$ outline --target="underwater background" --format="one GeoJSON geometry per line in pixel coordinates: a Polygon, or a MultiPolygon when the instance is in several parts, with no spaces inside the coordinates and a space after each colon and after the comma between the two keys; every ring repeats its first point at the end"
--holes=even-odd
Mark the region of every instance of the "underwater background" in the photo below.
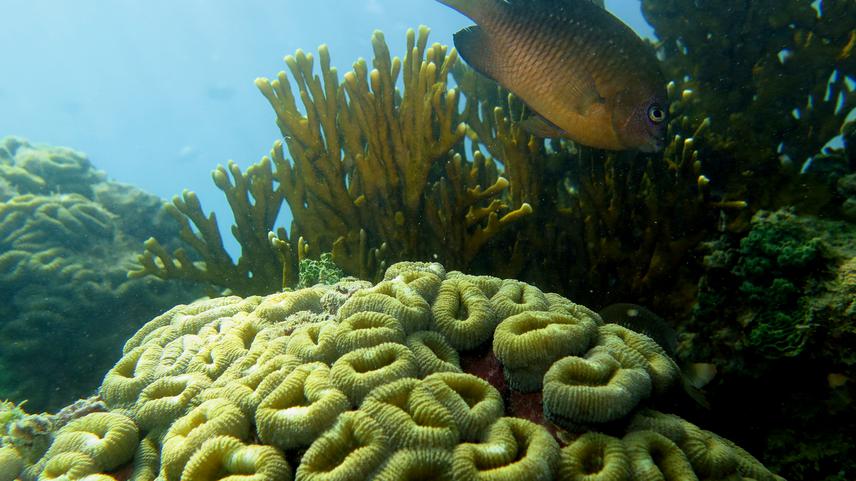
{"type": "MultiPolygon", "coordinates": [[[[186,188],[194,191],[221,219],[229,213],[227,204],[206,174],[212,167],[231,159],[244,168],[268,152],[270,140],[278,135],[275,124],[270,122],[269,107],[252,83],[255,78],[281,70],[283,56],[299,48],[310,52],[323,43],[330,47],[335,65],[344,70],[358,58],[371,56],[371,33],[377,29],[400,42],[407,29],[423,24],[432,27],[432,40],[448,39],[470,21],[455,12],[429,1],[405,2],[378,0],[352,2],[287,0],[276,2],[249,1],[240,3],[199,1],[173,2],[162,0],[143,3],[132,1],[108,3],[93,0],[74,3],[12,0],[4,3],[4,17],[15,20],[0,32],[0,42],[9,65],[0,85],[4,116],[0,120],[0,132],[39,142],[72,147],[86,153],[110,178],[129,183],[167,200],[186,188]]],[[[644,35],[652,32],[636,4],[612,1],[611,10],[644,35]]],[[[284,214],[283,225],[290,219],[284,214]]]]}
{"type": "Polygon", "coordinates": [[[856,1],[606,1],[606,8],[642,36],[668,82],[667,147],[660,153],[602,151],[564,140],[533,137],[522,126],[533,113],[515,96],[475,71],[453,50],[453,34],[473,22],[436,1],[60,2],[7,0],[2,6],[0,99],[0,401],[0,480],[43,479],[65,473],[75,479],[196,479],[209,470],[255,472],[259,479],[323,479],[334,471],[344,479],[414,479],[424,472],[448,471],[454,479],[474,479],[479,466],[501,467],[509,480],[539,472],[543,479],[580,479],[585,470],[615,471],[618,479],[644,479],[639,467],[651,458],[668,479],[856,479],[856,229],[856,1]],[[624,396],[584,398],[573,386],[602,384],[605,393],[615,378],[624,396]],[[365,465],[352,466],[344,460],[351,444],[366,448],[365,465]],[[276,424],[297,406],[311,411],[307,417],[276,424]],[[229,465],[227,453],[244,453],[253,466],[229,465]],[[200,419],[210,420],[206,433],[181,430],[200,419]],[[96,447],[81,447],[88,432],[106,439],[96,447]],[[496,445],[515,453],[510,459],[489,458],[496,445]],[[527,442],[508,446],[509,433],[527,442]]]}

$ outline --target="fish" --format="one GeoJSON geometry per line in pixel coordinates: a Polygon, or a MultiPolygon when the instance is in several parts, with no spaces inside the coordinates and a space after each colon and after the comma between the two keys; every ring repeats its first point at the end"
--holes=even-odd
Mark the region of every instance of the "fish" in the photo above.
{"type": "MultiPolygon", "coordinates": [[[[607,306],[598,312],[604,323],[614,323],[653,339],[670,357],[675,358],[677,347],[677,333],[665,320],[645,307],[629,303],[618,303],[607,306]]],[[[717,373],[716,365],[711,363],[692,362],[680,367],[681,375],[680,381],[681,387],[686,394],[703,408],[710,409],[710,405],[701,389],[712,381],[717,373]]]]}
{"type": "Polygon", "coordinates": [[[604,150],[658,152],[665,146],[668,111],[667,85],[654,52],[633,30],[603,8],[600,0],[436,0],[465,15],[477,24],[458,31],[453,38],[457,52],[474,70],[495,81],[521,99],[536,114],[521,122],[522,127],[536,136],[566,138],[580,144],[604,150]]]}
{"type": "Polygon", "coordinates": [[[644,335],[654,340],[669,356],[674,358],[677,350],[677,335],[675,331],[666,321],[656,314],[643,306],[629,303],[616,303],[602,309],[599,314],[605,322],[617,324],[644,335]]]}

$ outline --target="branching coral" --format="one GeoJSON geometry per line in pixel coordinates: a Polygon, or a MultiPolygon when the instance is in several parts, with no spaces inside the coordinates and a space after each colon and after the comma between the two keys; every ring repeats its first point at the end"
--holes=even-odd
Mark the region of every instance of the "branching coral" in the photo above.
{"type": "Polygon", "coordinates": [[[372,69],[361,59],[341,82],[324,45],[319,49],[320,75],[314,73],[314,56],[300,51],[285,59],[295,87],[283,71],[273,80],[261,78],[255,82],[273,108],[286,145],[277,140],[269,156],[243,173],[234,163],[213,173],[215,183],[227,196],[236,219],[232,231],[243,250],[236,264],[224,249],[214,214],[206,216],[192,191],[175,198],[167,209],[182,225],[182,237],[192,250],[179,249],[172,253],[150,238],[133,276],[155,275],[162,278],[179,278],[226,287],[237,294],[268,293],[294,284],[299,261],[305,258],[308,247],[301,239],[309,239],[313,252],[332,252],[334,261],[348,273],[375,280],[389,259],[438,258],[456,266],[466,266],[499,231],[532,211],[522,199],[513,209],[502,198],[509,181],[499,176],[495,163],[477,154],[471,162],[460,155],[466,130],[458,110],[458,92],[446,86],[458,55],[440,44],[427,46],[428,29],[417,32],[409,31],[405,59],[391,58],[382,33],[376,32],[372,41],[375,55],[372,69]],[[284,199],[295,219],[287,235],[283,229],[269,235],[284,199]],[[396,90],[400,75],[404,90],[396,90]]]}
{"type": "Polygon", "coordinates": [[[547,142],[530,137],[516,122],[527,115],[524,106],[511,95],[470,71],[459,68],[456,78],[467,100],[463,114],[473,138],[503,163],[505,176],[510,180],[511,200],[526,199],[533,207],[532,220],[516,225],[475,264],[475,268],[520,278],[567,293],[585,301],[592,291],[598,296],[590,300],[602,305],[628,299],[638,299],[666,310],[676,309],[690,294],[675,295],[674,289],[668,289],[670,300],[660,296],[664,285],[680,286],[693,265],[693,249],[716,225],[718,218],[745,207],[745,202],[728,194],[714,196],[698,149],[710,127],[710,120],[696,114],[699,98],[691,91],[673,82],[668,87],[670,106],[669,142],[663,156],[616,154],[579,147],[566,142],[547,142]],[[549,259],[549,264],[566,266],[563,270],[549,269],[543,259],[549,259]]]}
{"type": "MultiPolygon", "coordinates": [[[[131,278],[153,275],[163,279],[184,279],[228,289],[239,295],[281,290],[290,273],[283,268],[300,259],[292,259],[291,249],[272,240],[270,234],[282,203],[282,193],[273,186],[273,174],[270,161],[264,160],[243,172],[231,161],[226,168],[219,166],[212,174],[216,186],[224,192],[234,215],[235,223],[232,228],[232,233],[242,246],[243,254],[236,264],[225,249],[214,213],[206,216],[195,193],[186,190],[181,197],[174,197],[171,204],[166,204],[165,209],[181,226],[180,236],[192,252],[180,247],[171,253],[154,236],[145,242],[145,252],[138,257],[140,267],[128,273],[131,278]]],[[[284,238],[284,230],[278,233],[284,238]]]]}
{"type": "Polygon", "coordinates": [[[292,235],[312,239],[323,249],[333,248],[334,259],[348,271],[368,278],[382,263],[377,249],[383,245],[399,259],[459,256],[452,265],[467,265],[488,239],[530,210],[522,201],[514,211],[497,199],[509,185],[479,157],[470,162],[452,152],[460,148],[466,129],[457,111],[458,90],[445,88],[451,71],[458,59],[455,52],[437,44],[427,47],[428,30],[424,27],[417,33],[409,31],[404,59],[392,58],[381,34],[376,31],[372,42],[375,53],[371,72],[364,61],[358,61],[340,84],[325,47],[320,48],[321,77],[312,74],[313,57],[300,52],[285,59],[298,90],[296,96],[283,72],[275,80],[259,79],[256,83],[276,111],[278,124],[294,160],[286,162],[278,142],[271,154],[294,217],[292,235]],[[400,95],[395,88],[400,73],[404,88],[400,95]],[[300,114],[295,97],[299,97],[307,114],[300,114]],[[379,246],[370,250],[372,258],[366,257],[367,246],[379,246]]]}
{"type": "Polygon", "coordinates": [[[655,29],[667,73],[672,78],[687,78],[690,86],[700,94],[701,100],[694,112],[713,117],[710,159],[716,167],[716,177],[750,202],[768,208],[775,208],[782,202],[793,201],[798,189],[783,189],[806,160],[819,154],[828,141],[839,134],[847,116],[856,105],[856,93],[846,80],[856,75],[856,28],[847,19],[856,17],[856,6],[850,0],[830,0],[812,3],[800,0],[738,2],[726,0],[705,4],[668,0],[643,0],[643,12],[655,29]]]}
{"type": "MultiPolygon", "coordinates": [[[[599,454],[611,465],[603,471],[680,474],[676,479],[735,478],[752,474],[754,479],[778,479],[732,443],[676,417],[645,410],[630,420],[626,417],[642,396],[624,402],[627,409],[617,411],[608,392],[604,399],[584,393],[607,384],[650,393],[658,361],[649,338],[610,324],[598,327],[596,314],[564,298],[519,282],[447,272],[437,264],[402,263],[391,266],[379,286],[358,289],[335,313],[325,310],[319,299],[340,286],[323,286],[260,297],[211,299],[176,308],[151,321],[125,344],[123,360],[106,376],[101,391],[109,400],[110,413],[91,413],[63,427],[41,460],[13,458],[10,465],[24,481],[68,474],[129,479],[218,479],[241,473],[249,479],[345,480],[384,479],[419,479],[424,473],[455,479],[557,479],[583,469],[595,472],[599,454]],[[544,376],[544,408],[557,418],[598,424],[624,438],[593,434],[591,426],[565,424],[567,432],[541,418],[537,423],[512,400],[519,393],[500,380],[479,378],[480,371],[420,373],[416,366],[417,351],[435,346],[450,348],[433,313],[445,283],[458,285],[463,281],[483,289],[499,321],[561,334],[577,354],[589,349],[587,359],[571,356],[555,360],[544,376]],[[423,328],[405,345],[403,318],[412,313],[395,303],[366,303],[364,298],[416,289],[426,306],[423,328]],[[338,341],[337,336],[351,336],[353,329],[338,329],[346,322],[357,328],[357,314],[375,314],[381,327],[399,333],[374,346],[338,341]],[[306,337],[317,340],[326,332],[336,349],[327,360],[301,359],[285,352],[293,339],[306,337]],[[226,369],[201,373],[197,359],[241,338],[241,350],[226,369]],[[610,380],[610,372],[593,382],[567,366],[603,361],[609,370],[635,374],[610,380]],[[549,393],[553,384],[575,385],[584,396],[549,393]],[[127,384],[138,394],[115,395],[116,387],[127,384]],[[580,440],[562,451],[561,442],[581,436],[580,440]],[[139,370],[143,387],[127,379],[139,370]],[[151,370],[170,373],[158,378],[144,375],[151,370]],[[117,463],[127,463],[127,468],[111,471],[117,463]],[[436,287],[424,285],[425,274],[436,287]]],[[[502,359],[509,366],[517,366],[534,352],[547,351],[551,359],[567,354],[553,349],[550,339],[535,334],[527,351],[503,350],[502,359]]],[[[495,360],[491,330],[479,345],[471,346],[465,355],[495,360]]]]}
{"type": "Polygon", "coordinates": [[[656,305],[683,300],[656,296],[667,285],[689,285],[681,282],[693,247],[715,224],[720,209],[743,205],[712,196],[696,148],[710,122],[683,114],[695,97],[672,84],[672,141],[664,157],[609,154],[561,142],[547,142],[528,135],[517,123],[527,115],[521,103],[459,62],[455,50],[428,42],[428,29],[408,33],[404,59],[393,58],[379,31],[372,38],[374,57],[370,65],[361,59],[341,79],[323,45],[317,56],[299,51],[285,59],[288,69],[273,79],[257,78],[256,84],[273,108],[283,140],[275,142],[270,155],[243,174],[233,165],[215,172],[215,182],[228,196],[236,217],[235,233],[242,247],[242,258],[236,265],[223,250],[213,217],[206,217],[191,192],[174,201],[169,211],[183,220],[183,236],[192,250],[169,253],[151,239],[134,276],[152,274],[166,278],[187,278],[227,287],[237,294],[264,294],[281,285],[294,286],[298,264],[308,253],[332,252],[333,260],[348,274],[377,281],[388,263],[405,259],[437,260],[451,267],[512,276],[576,296],[608,292],[614,297],[596,302],[636,299],[656,305]],[[294,218],[287,235],[281,228],[274,236],[273,215],[285,200],[294,218]],[[270,268],[272,255],[283,269],[270,268]],[[550,270],[543,260],[565,267],[550,270]],[[450,89],[451,75],[459,87],[450,89]],[[225,182],[229,170],[234,182],[225,182]]]}

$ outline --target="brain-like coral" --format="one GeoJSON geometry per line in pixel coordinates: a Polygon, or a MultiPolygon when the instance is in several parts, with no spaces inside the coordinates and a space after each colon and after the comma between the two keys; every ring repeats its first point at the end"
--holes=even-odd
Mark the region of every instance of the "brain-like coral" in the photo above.
{"type": "Polygon", "coordinates": [[[67,148],[32,145],[21,139],[11,137],[0,141],[0,310],[0,398],[27,399],[29,409],[56,409],[93,390],[97,385],[100,372],[107,368],[118,345],[147,319],[172,305],[195,298],[199,292],[176,283],[151,279],[128,280],[126,273],[135,256],[135,252],[149,234],[146,229],[151,228],[176,241],[179,226],[160,212],[162,200],[130,186],[108,181],[105,174],[94,169],[85,155],[67,148]]]}
{"type": "Polygon", "coordinates": [[[516,480],[779,479],[753,457],[729,441],[673,415],[642,408],[645,400],[663,396],[678,373],[676,365],[652,339],[614,324],[604,324],[597,314],[564,298],[517,281],[445,271],[439,264],[393,264],[378,285],[355,288],[352,280],[260,297],[224,297],[178,306],[144,325],[124,346],[122,359],[106,375],[99,392],[110,411],[87,414],[64,425],[42,458],[7,461],[22,479],[251,480],[516,480]]]}

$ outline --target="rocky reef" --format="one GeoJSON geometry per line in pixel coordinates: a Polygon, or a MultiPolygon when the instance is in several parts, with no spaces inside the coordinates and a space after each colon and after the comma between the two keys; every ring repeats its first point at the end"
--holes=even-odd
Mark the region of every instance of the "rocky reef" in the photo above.
{"type": "Polygon", "coordinates": [[[700,279],[698,300],[691,319],[682,325],[684,342],[679,346],[680,356],[686,359],[703,359],[718,365],[718,376],[706,390],[717,410],[709,414],[723,430],[741,431],[743,442],[756,447],[761,457],[796,479],[818,479],[818,473],[827,473],[836,480],[835,473],[853,473],[854,446],[847,433],[855,429],[856,369],[856,284],[853,277],[856,260],[856,228],[850,223],[797,215],[789,210],[773,212],[760,211],[754,216],[747,235],[725,235],[706,244],[705,275],[700,279]],[[753,429],[744,429],[750,421],[753,429]]]}
{"type": "Polygon", "coordinates": [[[126,342],[121,359],[106,375],[98,393],[106,410],[81,414],[56,431],[42,453],[24,450],[20,441],[10,437],[0,449],[1,480],[65,477],[91,480],[216,479],[240,475],[255,479],[342,480],[489,479],[584,479],[596,475],[617,479],[780,479],[735,443],[680,418],[654,409],[676,393],[670,389],[680,375],[676,363],[650,337],[614,324],[605,324],[596,313],[563,297],[515,280],[446,271],[440,264],[404,263],[391,265],[376,286],[352,279],[264,296],[214,298],[176,307],[148,322],[126,342]]]}
{"type": "Polygon", "coordinates": [[[190,301],[202,291],[197,287],[152,279],[129,280],[126,275],[140,243],[153,232],[164,239],[177,239],[178,226],[172,219],[161,214],[161,200],[130,186],[107,180],[106,175],[95,169],[84,154],[67,148],[31,145],[23,139],[8,137],[0,140],[0,299],[0,399],[28,400],[30,410],[56,409],[92,391],[97,385],[100,371],[108,367],[120,342],[153,315],[178,303],[190,301]]]}

